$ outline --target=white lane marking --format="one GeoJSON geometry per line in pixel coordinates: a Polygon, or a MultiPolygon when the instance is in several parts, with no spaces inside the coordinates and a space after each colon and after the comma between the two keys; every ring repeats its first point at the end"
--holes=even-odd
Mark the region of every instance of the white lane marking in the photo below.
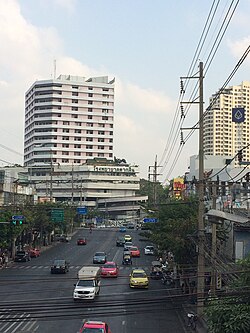
{"type": "MultiPolygon", "coordinates": [[[[16,332],[16,331],[23,323],[24,322],[20,322],[11,332],[12,333],[16,332]]],[[[23,317],[25,315],[23,314],[19,317],[23,317]]]]}
{"type": "Polygon", "coordinates": [[[117,250],[114,256],[112,261],[114,261],[115,262],[118,256],[119,251],[117,250]]]}
{"type": "Polygon", "coordinates": [[[28,330],[32,330],[30,329],[38,322],[34,321],[33,322],[29,322],[27,323],[31,326],[28,327],[28,330]]]}
{"type": "MultiPolygon", "coordinates": [[[[16,322],[13,322],[11,325],[10,322],[8,322],[8,326],[9,324],[8,328],[5,329],[4,332],[5,333],[9,331],[15,324],[16,326],[16,322]]],[[[20,318],[16,315],[14,315],[11,319],[11,321],[13,321],[13,317],[16,318],[20,318]]],[[[25,315],[23,314],[22,314],[21,317],[25,315]]]]}
{"type": "Polygon", "coordinates": [[[124,319],[122,322],[122,325],[125,325],[126,321],[124,319]]]}

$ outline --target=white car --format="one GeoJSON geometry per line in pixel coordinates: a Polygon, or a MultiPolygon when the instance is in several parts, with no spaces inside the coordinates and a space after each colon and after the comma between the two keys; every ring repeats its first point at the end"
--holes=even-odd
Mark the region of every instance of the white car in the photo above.
{"type": "Polygon", "coordinates": [[[149,245],[145,247],[144,250],[145,255],[154,255],[154,247],[149,245]]]}

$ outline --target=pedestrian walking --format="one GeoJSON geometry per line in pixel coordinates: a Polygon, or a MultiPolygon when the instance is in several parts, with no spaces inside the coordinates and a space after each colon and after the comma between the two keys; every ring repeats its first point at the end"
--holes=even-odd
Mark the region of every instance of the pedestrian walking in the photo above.
{"type": "Polygon", "coordinates": [[[5,263],[4,267],[7,268],[8,266],[9,258],[7,254],[6,254],[4,258],[4,265],[5,263]]]}

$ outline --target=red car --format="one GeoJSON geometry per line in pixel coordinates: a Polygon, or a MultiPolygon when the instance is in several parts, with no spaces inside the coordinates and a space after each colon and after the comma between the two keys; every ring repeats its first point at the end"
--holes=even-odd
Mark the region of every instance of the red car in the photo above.
{"type": "Polygon", "coordinates": [[[114,262],[106,262],[101,268],[101,276],[104,277],[117,277],[119,272],[119,269],[116,263],[114,262]]]}
{"type": "Polygon", "coordinates": [[[131,257],[140,257],[140,250],[137,248],[139,247],[133,246],[131,248],[130,246],[129,252],[130,250],[131,257]]]}
{"type": "Polygon", "coordinates": [[[109,326],[104,322],[98,321],[85,321],[79,332],[80,333],[100,333],[111,333],[109,326]]]}
{"type": "Polygon", "coordinates": [[[40,256],[40,250],[36,248],[33,248],[29,250],[30,257],[34,257],[35,258],[40,256]]]}
{"type": "Polygon", "coordinates": [[[79,238],[77,241],[77,245],[86,245],[87,243],[87,242],[86,238],[79,238]]]}

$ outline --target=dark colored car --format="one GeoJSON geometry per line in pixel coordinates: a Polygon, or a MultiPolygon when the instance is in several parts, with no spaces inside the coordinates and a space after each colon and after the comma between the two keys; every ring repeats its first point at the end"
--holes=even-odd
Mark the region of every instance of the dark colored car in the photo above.
{"type": "Polygon", "coordinates": [[[116,246],[120,246],[120,247],[124,246],[125,242],[124,237],[118,237],[116,241],[116,246]]]}
{"type": "Polygon", "coordinates": [[[107,256],[105,252],[96,252],[93,258],[93,263],[96,264],[100,264],[98,263],[102,264],[106,263],[107,259],[107,256]]]}
{"type": "Polygon", "coordinates": [[[69,272],[69,262],[65,261],[67,260],[61,259],[56,259],[51,266],[51,274],[58,273],[64,273],[69,272]]]}
{"type": "Polygon", "coordinates": [[[29,252],[23,250],[21,251],[17,251],[15,255],[14,261],[17,262],[26,262],[31,260],[31,258],[29,252]]]}
{"type": "Polygon", "coordinates": [[[69,242],[69,237],[65,235],[61,235],[59,240],[61,241],[59,242],[69,242]]]}
{"type": "Polygon", "coordinates": [[[77,241],[77,245],[86,245],[87,243],[87,242],[86,238],[79,238],[77,241]]]}

